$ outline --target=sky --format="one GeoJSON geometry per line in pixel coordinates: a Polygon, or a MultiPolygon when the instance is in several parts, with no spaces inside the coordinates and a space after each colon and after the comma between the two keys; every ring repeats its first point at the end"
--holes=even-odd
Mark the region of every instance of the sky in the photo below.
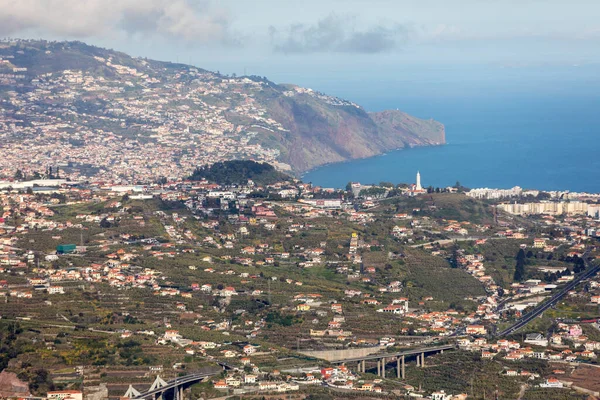
{"type": "Polygon", "coordinates": [[[261,75],[279,83],[294,83],[368,102],[383,92],[400,91],[408,96],[447,96],[462,88],[466,93],[504,88],[525,91],[553,86],[559,91],[572,89],[590,90],[598,83],[600,56],[600,0],[590,0],[324,0],[0,0],[0,37],[37,38],[81,41],[126,52],[132,55],[192,64],[206,69],[228,73],[261,75]]]}

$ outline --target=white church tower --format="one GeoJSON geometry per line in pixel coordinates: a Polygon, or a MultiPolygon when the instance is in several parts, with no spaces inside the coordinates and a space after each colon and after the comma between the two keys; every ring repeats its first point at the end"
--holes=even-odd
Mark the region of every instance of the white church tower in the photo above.
{"type": "Polygon", "coordinates": [[[420,172],[418,171],[416,175],[416,186],[415,190],[417,191],[421,191],[422,190],[421,181],[420,172]]]}

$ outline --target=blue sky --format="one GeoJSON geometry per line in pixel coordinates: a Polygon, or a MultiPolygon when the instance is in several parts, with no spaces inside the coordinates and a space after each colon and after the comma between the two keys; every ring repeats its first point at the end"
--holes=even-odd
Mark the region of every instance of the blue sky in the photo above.
{"type": "Polygon", "coordinates": [[[380,90],[404,90],[411,95],[441,95],[462,86],[468,91],[508,87],[518,90],[548,86],[552,81],[557,88],[590,88],[590,82],[596,85],[600,60],[600,0],[454,0],[305,0],[301,1],[271,0],[0,0],[0,36],[33,38],[74,39],[127,52],[133,55],[188,63],[225,73],[264,75],[277,82],[293,82],[344,95],[376,96],[380,90]]]}

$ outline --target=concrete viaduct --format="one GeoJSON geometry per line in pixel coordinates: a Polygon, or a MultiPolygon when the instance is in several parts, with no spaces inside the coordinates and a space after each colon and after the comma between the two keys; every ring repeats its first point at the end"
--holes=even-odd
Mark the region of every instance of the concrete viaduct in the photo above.
{"type": "Polygon", "coordinates": [[[366,361],[377,361],[377,375],[383,378],[386,378],[386,367],[389,361],[396,361],[397,378],[405,379],[405,357],[416,356],[417,366],[424,367],[425,365],[425,355],[429,353],[443,353],[444,350],[456,349],[456,345],[439,345],[441,346],[428,347],[409,350],[393,353],[386,353],[374,354],[358,357],[330,361],[333,364],[342,364],[347,365],[356,362],[358,366],[358,372],[364,373],[366,370],[366,361]]]}
{"type": "MultiPolygon", "coordinates": [[[[184,389],[196,383],[202,382],[206,379],[219,373],[218,371],[217,371],[203,373],[197,372],[185,376],[179,377],[167,382],[163,380],[159,375],[149,389],[143,392],[137,391],[131,384],[124,397],[134,400],[183,400],[183,393],[184,389]]],[[[223,362],[217,362],[224,370],[231,369],[238,370],[233,366],[223,362]]]]}

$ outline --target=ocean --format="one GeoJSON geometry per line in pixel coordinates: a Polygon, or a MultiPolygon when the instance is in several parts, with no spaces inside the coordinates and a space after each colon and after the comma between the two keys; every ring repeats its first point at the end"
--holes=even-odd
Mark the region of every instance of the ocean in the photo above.
{"type": "Polygon", "coordinates": [[[457,181],[468,188],[510,188],[516,186],[529,189],[600,192],[600,100],[595,93],[548,95],[536,95],[532,93],[514,93],[510,95],[444,96],[435,99],[419,98],[406,99],[389,96],[382,100],[370,99],[365,106],[369,110],[397,108],[422,118],[433,118],[445,124],[447,145],[431,147],[421,147],[391,151],[384,155],[323,166],[304,174],[303,180],[320,186],[342,188],[350,181],[366,184],[385,181],[396,183],[414,183],[416,172],[420,171],[423,186],[444,187],[454,185],[457,181]]]}

